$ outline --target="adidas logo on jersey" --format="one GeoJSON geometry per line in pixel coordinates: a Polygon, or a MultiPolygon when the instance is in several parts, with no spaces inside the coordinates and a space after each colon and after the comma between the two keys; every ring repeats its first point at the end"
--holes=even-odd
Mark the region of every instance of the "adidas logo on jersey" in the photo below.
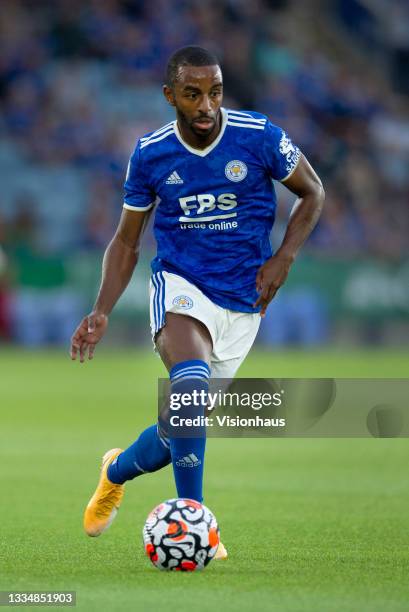
{"type": "Polygon", "coordinates": [[[176,171],[174,171],[168,178],[166,181],[166,184],[183,184],[184,182],[176,171]]]}
{"type": "Polygon", "coordinates": [[[196,467],[200,465],[201,464],[201,460],[197,458],[197,457],[194,453],[190,453],[190,454],[176,461],[176,465],[179,467],[196,467]]]}

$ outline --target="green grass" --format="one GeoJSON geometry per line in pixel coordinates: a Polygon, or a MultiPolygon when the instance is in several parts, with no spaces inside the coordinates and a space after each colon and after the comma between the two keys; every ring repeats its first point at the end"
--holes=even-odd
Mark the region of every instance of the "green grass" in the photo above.
{"type": "MultiPolygon", "coordinates": [[[[384,612],[409,610],[409,527],[408,439],[210,439],[208,445],[205,482],[206,504],[216,513],[230,557],[227,562],[213,562],[203,573],[194,574],[157,572],[143,554],[140,532],[147,513],[156,503],[175,495],[171,468],[130,482],[119,516],[109,531],[98,539],[87,538],[82,531],[82,510],[95,485],[100,457],[107,448],[130,443],[155,417],[156,379],[165,372],[159,360],[151,353],[99,351],[92,364],[71,363],[66,353],[0,351],[0,465],[1,474],[0,549],[0,590],[23,589],[77,590],[77,607],[82,610],[154,610],[167,611],[241,610],[384,612]]],[[[398,352],[300,352],[252,353],[239,373],[243,376],[407,377],[407,356],[398,352]]]]}

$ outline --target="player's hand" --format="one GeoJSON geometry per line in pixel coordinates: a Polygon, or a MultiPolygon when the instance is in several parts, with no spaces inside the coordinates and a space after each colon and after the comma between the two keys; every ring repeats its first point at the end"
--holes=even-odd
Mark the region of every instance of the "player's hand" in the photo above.
{"type": "Polygon", "coordinates": [[[253,305],[253,307],[261,306],[260,316],[264,318],[267,307],[276,294],[278,290],[284,283],[288,275],[291,264],[294,259],[278,254],[273,256],[259,268],[256,278],[256,288],[259,294],[260,294],[257,300],[253,305]]]}
{"type": "Polygon", "coordinates": [[[108,318],[106,315],[94,312],[92,312],[83,319],[75,331],[71,339],[71,344],[70,355],[72,360],[76,360],[78,352],[80,357],[80,362],[83,363],[88,351],[88,359],[92,359],[96,344],[98,343],[103,336],[108,326],[108,318]]]}

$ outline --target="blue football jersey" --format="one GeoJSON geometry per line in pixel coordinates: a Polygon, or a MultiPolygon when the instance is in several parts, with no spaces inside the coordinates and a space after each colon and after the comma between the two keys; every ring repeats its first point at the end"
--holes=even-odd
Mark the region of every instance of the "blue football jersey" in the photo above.
{"type": "Polygon", "coordinates": [[[183,140],[175,120],[154,132],[140,138],[130,159],[125,184],[124,208],[145,212],[155,206],[154,233],[157,243],[157,255],[152,263],[153,273],[162,270],[180,275],[195,285],[216,304],[235,311],[254,312],[253,304],[258,296],[255,285],[256,275],[259,268],[272,254],[270,235],[275,219],[276,197],[272,179],[283,182],[296,168],[301,153],[282,129],[270,122],[266,116],[255,112],[221,109],[222,121],[220,133],[214,142],[204,150],[192,148],[183,140]]]}

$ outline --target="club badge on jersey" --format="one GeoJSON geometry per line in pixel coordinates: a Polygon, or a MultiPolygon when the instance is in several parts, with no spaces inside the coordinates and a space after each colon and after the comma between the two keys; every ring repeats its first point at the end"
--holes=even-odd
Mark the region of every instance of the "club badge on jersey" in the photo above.
{"type": "Polygon", "coordinates": [[[228,179],[234,182],[238,182],[244,180],[246,177],[248,172],[247,167],[245,163],[239,160],[232,160],[226,164],[225,170],[225,174],[228,179]]]}

